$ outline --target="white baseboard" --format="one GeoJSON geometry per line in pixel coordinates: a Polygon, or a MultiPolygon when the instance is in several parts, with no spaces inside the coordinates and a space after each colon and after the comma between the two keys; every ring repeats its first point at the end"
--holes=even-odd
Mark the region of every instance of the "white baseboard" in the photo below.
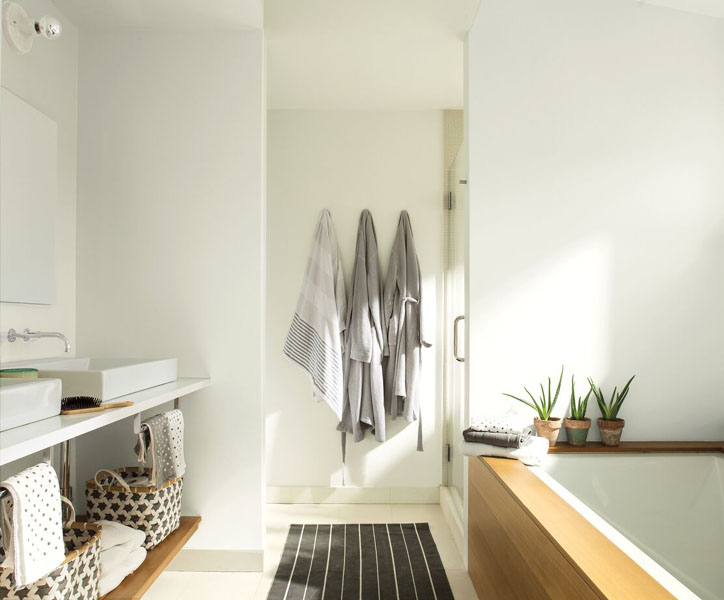
{"type": "Polygon", "coordinates": [[[174,571],[220,572],[263,572],[263,550],[225,550],[184,548],[172,561],[167,570],[174,571]]]}
{"type": "Polygon", "coordinates": [[[440,500],[440,487],[434,487],[283,487],[271,486],[266,488],[266,503],[271,504],[438,504],[440,500]]]}
{"type": "Polygon", "coordinates": [[[467,556],[464,551],[465,527],[463,516],[461,513],[462,507],[456,491],[455,493],[450,487],[444,486],[440,488],[440,506],[461,556],[467,556]]]}

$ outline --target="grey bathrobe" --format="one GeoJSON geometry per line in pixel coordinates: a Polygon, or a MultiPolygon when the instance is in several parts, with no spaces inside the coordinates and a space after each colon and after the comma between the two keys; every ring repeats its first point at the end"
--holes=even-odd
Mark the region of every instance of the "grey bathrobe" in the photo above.
{"type": "Polygon", "coordinates": [[[431,340],[425,327],[422,277],[416,251],[408,211],[402,211],[390,258],[384,294],[384,319],[387,329],[387,342],[384,349],[385,361],[385,410],[394,419],[400,415],[408,421],[418,420],[418,451],[423,451],[421,410],[419,396],[422,356],[422,346],[431,346],[431,340]]]}
{"type": "Polygon", "coordinates": [[[385,339],[382,310],[382,287],[377,242],[372,216],[367,209],[360,215],[346,326],[345,353],[345,381],[343,415],[338,427],[343,433],[343,454],[344,450],[344,434],[352,433],[356,442],[363,440],[366,429],[373,429],[377,441],[385,442],[385,419],[382,357],[385,339]]]}

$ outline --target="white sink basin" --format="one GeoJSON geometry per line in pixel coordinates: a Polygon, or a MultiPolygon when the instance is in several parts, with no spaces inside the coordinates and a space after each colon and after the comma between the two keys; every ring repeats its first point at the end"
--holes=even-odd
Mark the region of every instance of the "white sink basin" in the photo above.
{"type": "Polygon", "coordinates": [[[0,431],[2,431],[58,415],[61,409],[61,379],[22,379],[0,378],[0,431]]]}
{"type": "Polygon", "coordinates": [[[99,398],[103,401],[109,400],[145,389],[171,382],[177,380],[177,359],[116,359],[70,358],[68,359],[51,359],[23,365],[39,369],[39,377],[48,378],[59,378],[62,382],[63,397],[80,396],[90,396],[99,398]]]}

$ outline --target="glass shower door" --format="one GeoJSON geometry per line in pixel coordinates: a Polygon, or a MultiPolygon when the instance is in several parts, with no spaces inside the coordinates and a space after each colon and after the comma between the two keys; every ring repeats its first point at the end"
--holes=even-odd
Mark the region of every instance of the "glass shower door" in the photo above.
{"type": "Polygon", "coordinates": [[[462,431],[466,425],[465,418],[466,369],[465,356],[465,305],[466,297],[465,278],[467,243],[467,165],[466,146],[462,144],[448,172],[448,195],[445,217],[444,253],[445,257],[445,335],[444,388],[446,412],[447,473],[446,482],[458,503],[462,514],[464,491],[464,458],[458,449],[462,431]]]}

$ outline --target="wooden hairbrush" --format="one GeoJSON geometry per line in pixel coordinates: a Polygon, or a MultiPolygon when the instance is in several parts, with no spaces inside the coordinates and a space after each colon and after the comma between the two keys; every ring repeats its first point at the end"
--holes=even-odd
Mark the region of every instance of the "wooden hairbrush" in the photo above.
{"type": "Polygon", "coordinates": [[[134,402],[122,402],[103,404],[101,399],[89,396],[74,396],[61,399],[61,415],[70,415],[103,411],[109,409],[132,406],[134,402]]]}

